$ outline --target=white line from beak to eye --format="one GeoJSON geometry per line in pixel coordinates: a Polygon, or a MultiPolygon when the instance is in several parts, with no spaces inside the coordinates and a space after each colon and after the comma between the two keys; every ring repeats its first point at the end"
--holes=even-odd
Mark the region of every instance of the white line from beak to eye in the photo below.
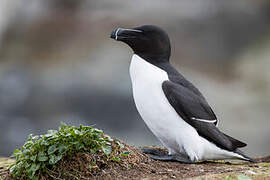
{"type": "Polygon", "coordinates": [[[118,38],[118,34],[119,30],[124,30],[136,32],[143,32],[140,30],[130,29],[119,28],[116,30],[115,37],[116,41],[118,38]]]}

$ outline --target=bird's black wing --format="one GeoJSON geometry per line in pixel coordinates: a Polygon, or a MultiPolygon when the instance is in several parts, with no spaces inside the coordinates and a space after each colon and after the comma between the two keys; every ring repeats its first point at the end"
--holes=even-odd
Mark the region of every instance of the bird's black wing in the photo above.
{"type": "Polygon", "coordinates": [[[237,148],[246,146],[246,144],[227,135],[221,132],[216,126],[217,120],[216,116],[204,98],[196,94],[185,87],[170,81],[164,81],[162,85],[163,91],[169,102],[174,108],[175,110],[182,119],[196,129],[199,135],[205,138],[220,147],[228,150],[233,151],[237,148]]]}

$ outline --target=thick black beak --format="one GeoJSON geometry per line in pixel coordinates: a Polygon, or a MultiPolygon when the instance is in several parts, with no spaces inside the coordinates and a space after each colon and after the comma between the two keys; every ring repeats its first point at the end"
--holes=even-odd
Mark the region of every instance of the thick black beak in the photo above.
{"type": "Polygon", "coordinates": [[[119,29],[116,29],[112,31],[111,34],[110,38],[115,39],[116,37],[116,31],[118,34],[117,30],[119,29]]]}
{"type": "Polygon", "coordinates": [[[127,38],[132,34],[136,33],[140,33],[142,32],[141,30],[131,29],[118,28],[114,30],[113,30],[111,34],[110,38],[114,39],[118,41],[122,39],[126,39],[127,38]]]}

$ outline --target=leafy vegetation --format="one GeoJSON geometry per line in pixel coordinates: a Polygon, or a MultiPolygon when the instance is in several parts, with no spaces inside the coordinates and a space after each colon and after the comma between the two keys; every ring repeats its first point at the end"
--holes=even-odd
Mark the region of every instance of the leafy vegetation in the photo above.
{"type": "MultiPolygon", "coordinates": [[[[129,155],[129,151],[124,151],[120,153],[112,153],[115,151],[123,148],[125,146],[118,141],[114,140],[109,136],[104,134],[102,130],[97,129],[90,126],[84,126],[80,125],[80,127],[68,126],[66,124],[62,124],[58,130],[49,130],[46,134],[38,136],[30,135],[26,142],[23,146],[18,149],[14,151],[13,155],[16,159],[16,161],[9,169],[10,174],[15,178],[26,179],[39,179],[40,175],[47,172],[56,167],[56,164],[61,160],[66,157],[72,157],[75,153],[82,152],[89,152],[92,154],[101,153],[105,157],[102,161],[115,161],[117,162],[121,160],[121,158],[129,155]]],[[[96,162],[93,160],[89,164],[90,169],[96,166],[96,162]]]]}

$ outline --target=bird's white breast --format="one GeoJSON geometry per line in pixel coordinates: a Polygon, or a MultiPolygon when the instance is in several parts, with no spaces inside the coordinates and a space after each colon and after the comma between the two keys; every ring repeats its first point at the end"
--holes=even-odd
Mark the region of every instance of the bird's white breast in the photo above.
{"type": "Polygon", "coordinates": [[[180,118],[180,117],[168,101],[162,89],[162,83],[168,79],[167,73],[163,70],[149,63],[138,56],[134,54],[131,61],[130,70],[130,74],[132,82],[133,95],[136,106],[141,116],[149,128],[159,139],[168,149],[171,153],[182,153],[190,150],[184,148],[192,147],[194,149],[199,149],[201,148],[192,146],[199,146],[199,142],[200,142],[197,138],[199,137],[196,130],[180,118]]]}

